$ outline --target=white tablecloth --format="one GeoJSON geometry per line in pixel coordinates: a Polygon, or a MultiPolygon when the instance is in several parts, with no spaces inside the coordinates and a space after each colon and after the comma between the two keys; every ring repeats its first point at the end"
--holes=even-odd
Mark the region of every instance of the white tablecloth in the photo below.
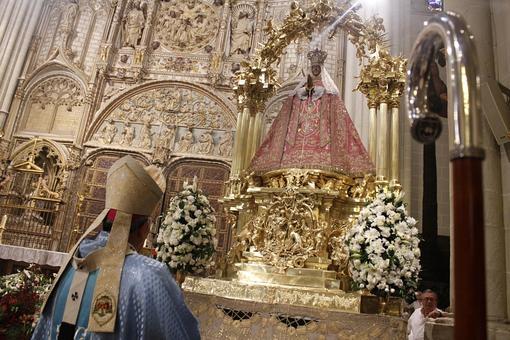
{"type": "Polygon", "coordinates": [[[59,267],[63,264],[68,254],[59,252],[37,249],[23,247],[17,246],[6,245],[0,244],[0,259],[7,260],[11,260],[29,263],[33,263],[41,265],[46,265],[50,266],[59,267]]]}

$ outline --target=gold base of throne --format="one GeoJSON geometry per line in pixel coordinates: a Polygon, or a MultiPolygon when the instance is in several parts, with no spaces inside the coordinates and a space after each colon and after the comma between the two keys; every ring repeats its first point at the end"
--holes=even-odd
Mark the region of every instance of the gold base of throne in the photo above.
{"type": "Polygon", "coordinates": [[[245,252],[243,255],[247,262],[235,263],[237,277],[233,280],[243,283],[248,284],[252,283],[257,284],[265,284],[320,289],[339,289],[345,291],[349,290],[349,286],[350,282],[348,276],[342,276],[338,278],[338,272],[331,270],[326,270],[332,261],[318,257],[308,259],[303,268],[291,268],[281,269],[263,263],[261,254],[256,252],[245,252]]]}
{"type": "Polygon", "coordinates": [[[349,278],[341,273],[345,271],[345,256],[341,253],[344,248],[341,237],[350,228],[352,221],[366,201],[366,197],[373,192],[373,176],[353,178],[333,171],[306,169],[281,169],[258,176],[253,174],[243,181],[248,184],[244,191],[231,201],[225,199],[224,203],[236,209],[240,206],[238,221],[241,227],[231,251],[231,263],[235,263],[235,281],[246,284],[265,284],[314,289],[324,289],[349,290],[349,278]]]}

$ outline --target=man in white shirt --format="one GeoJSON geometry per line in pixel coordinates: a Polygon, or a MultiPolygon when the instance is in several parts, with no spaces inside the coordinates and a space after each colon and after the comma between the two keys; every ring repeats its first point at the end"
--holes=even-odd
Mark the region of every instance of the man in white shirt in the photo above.
{"type": "Polygon", "coordinates": [[[437,318],[442,316],[442,311],[437,308],[437,294],[431,290],[426,290],[421,294],[422,302],[422,307],[415,310],[411,316],[408,321],[407,334],[408,332],[408,340],[424,340],[424,334],[425,324],[428,318],[437,318]]]}

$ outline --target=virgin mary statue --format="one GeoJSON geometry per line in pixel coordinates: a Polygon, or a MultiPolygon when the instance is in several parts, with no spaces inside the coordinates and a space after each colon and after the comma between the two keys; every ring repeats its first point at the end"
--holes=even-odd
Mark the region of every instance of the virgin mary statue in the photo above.
{"type": "Polygon", "coordinates": [[[257,151],[251,163],[251,170],[258,174],[274,170],[290,168],[319,169],[338,172],[353,177],[357,177],[374,172],[374,167],[350,117],[343,102],[340,98],[338,89],[324,67],[324,61],[327,56],[326,52],[318,50],[309,51],[307,56],[311,63],[311,73],[306,80],[302,81],[285,101],[280,112],[274,121],[264,141],[257,151]]]}

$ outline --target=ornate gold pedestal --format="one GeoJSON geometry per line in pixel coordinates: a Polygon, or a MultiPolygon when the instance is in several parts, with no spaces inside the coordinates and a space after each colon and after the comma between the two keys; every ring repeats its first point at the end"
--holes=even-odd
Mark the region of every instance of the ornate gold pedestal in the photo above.
{"type": "Polygon", "coordinates": [[[392,316],[359,314],[360,297],[359,293],[345,293],[339,290],[302,288],[264,284],[248,284],[232,281],[187,277],[183,285],[186,302],[195,316],[199,319],[202,339],[275,339],[336,339],[385,340],[406,339],[406,323],[403,319],[392,316]]]}
{"type": "Polygon", "coordinates": [[[336,172],[306,169],[281,169],[258,176],[253,174],[244,179],[247,186],[244,194],[230,199],[225,197],[224,204],[238,213],[238,224],[240,228],[230,253],[230,262],[235,263],[236,279],[242,283],[272,284],[310,288],[337,289],[347,290],[349,285],[346,270],[347,255],[342,237],[351,226],[365,200],[374,190],[374,178],[370,176],[355,178],[349,177],[336,172]]]}

